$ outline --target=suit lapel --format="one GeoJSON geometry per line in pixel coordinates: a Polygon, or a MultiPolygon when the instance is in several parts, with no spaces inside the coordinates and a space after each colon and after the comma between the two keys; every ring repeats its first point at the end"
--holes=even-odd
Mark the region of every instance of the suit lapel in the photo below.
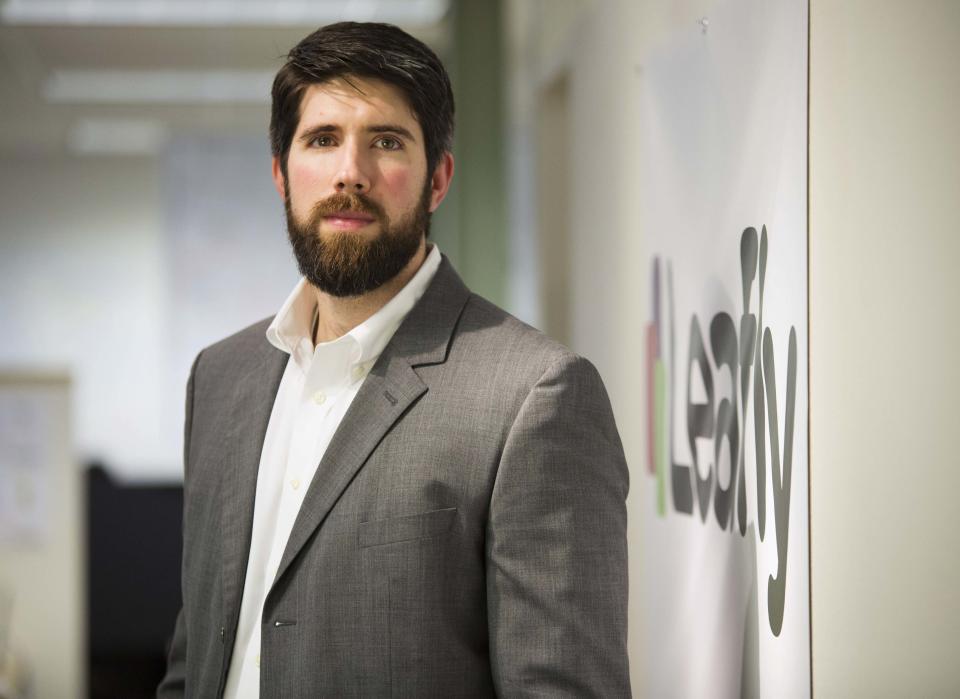
{"type": "Polygon", "coordinates": [[[328,446],[306,495],[284,551],[275,580],[279,580],[382,439],[413,403],[429,389],[413,368],[445,361],[452,335],[469,293],[445,256],[429,287],[396,332],[367,377],[328,446]]]}
{"type": "Polygon", "coordinates": [[[231,635],[237,624],[251,540],[258,469],[266,431],[275,398],[289,355],[273,347],[262,335],[249,364],[242,369],[234,394],[224,450],[227,456],[221,484],[222,570],[223,609],[231,635]]]}

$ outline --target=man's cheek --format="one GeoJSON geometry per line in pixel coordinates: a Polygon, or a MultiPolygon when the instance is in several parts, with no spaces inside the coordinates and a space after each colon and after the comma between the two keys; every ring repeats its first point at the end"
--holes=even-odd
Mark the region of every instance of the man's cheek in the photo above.
{"type": "Polygon", "coordinates": [[[385,190],[395,199],[404,199],[410,190],[411,174],[410,170],[406,168],[396,168],[394,169],[385,169],[382,173],[382,179],[385,190]]]}
{"type": "Polygon", "coordinates": [[[288,190],[291,208],[296,216],[301,220],[305,220],[318,202],[333,193],[333,190],[326,190],[323,185],[324,181],[314,168],[291,163],[288,168],[288,190]]]}
{"type": "Polygon", "coordinates": [[[328,186],[330,178],[317,168],[304,163],[300,163],[290,162],[288,169],[288,173],[291,191],[295,193],[312,193],[318,196],[324,196],[323,187],[328,186]]]}

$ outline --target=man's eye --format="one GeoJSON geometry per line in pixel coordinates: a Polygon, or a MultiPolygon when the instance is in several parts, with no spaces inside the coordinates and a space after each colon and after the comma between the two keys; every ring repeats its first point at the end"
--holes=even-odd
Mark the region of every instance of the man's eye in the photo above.
{"type": "Polygon", "coordinates": [[[377,146],[385,150],[398,150],[402,148],[402,145],[398,139],[388,136],[380,137],[377,141],[377,146]]]}
{"type": "Polygon", "coordinates": [[[333,145],[333,139],[329,136],[324,135],[315,137],[311,142],[311,145],[317,147],[327,147],[333,145]]]}

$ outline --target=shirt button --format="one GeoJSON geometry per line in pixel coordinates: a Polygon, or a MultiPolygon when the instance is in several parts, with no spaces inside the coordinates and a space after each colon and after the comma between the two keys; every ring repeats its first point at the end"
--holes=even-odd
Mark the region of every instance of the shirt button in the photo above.
{"type": "Polygon", "coordinates": [[[351,374],[354,380],[358,380],[362,378],[365,374],[364,366],[359,364],[352,367],[351,374]]]}
{"type": "Polygon", "coordinates": [[[326,399],[326,394],[322,391],[317,391],[313,394],[312,398],[316,405],[320,405],[324,403],[326,399]]]}
{"type": "Polygon", "coordinates": [[[300,480],[295,478],[290,481],[290,484],[293,489],[296,490],[299,488],[300,484],[300,480]]]}
{"type": "Polygon", "coordinates": [[[261,657],[260,654],[257,654],[254,661],[257,668],[260,668],[261,661],[261,657]]]}

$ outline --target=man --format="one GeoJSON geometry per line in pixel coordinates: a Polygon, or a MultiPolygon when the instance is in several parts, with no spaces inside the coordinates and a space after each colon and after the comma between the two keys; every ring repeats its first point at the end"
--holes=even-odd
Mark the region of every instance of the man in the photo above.
{"type": "Polygon", "coordinates": [[[606,393],[591,364],[468,291],[436,246],[427,243],[429,217],[445,197],[453,174],[453,97],[446,71],[428,47],[390,25],[342,23],[320,29],[295,47],[274,81],[271,129],[274,180],[286,210],[289,236],[303,277],[277,314],[199,353],[186,390],[183,599],[160,697],[345,697],[626,696],[630,694],[626,653],[626,464],[606,393]]]}

